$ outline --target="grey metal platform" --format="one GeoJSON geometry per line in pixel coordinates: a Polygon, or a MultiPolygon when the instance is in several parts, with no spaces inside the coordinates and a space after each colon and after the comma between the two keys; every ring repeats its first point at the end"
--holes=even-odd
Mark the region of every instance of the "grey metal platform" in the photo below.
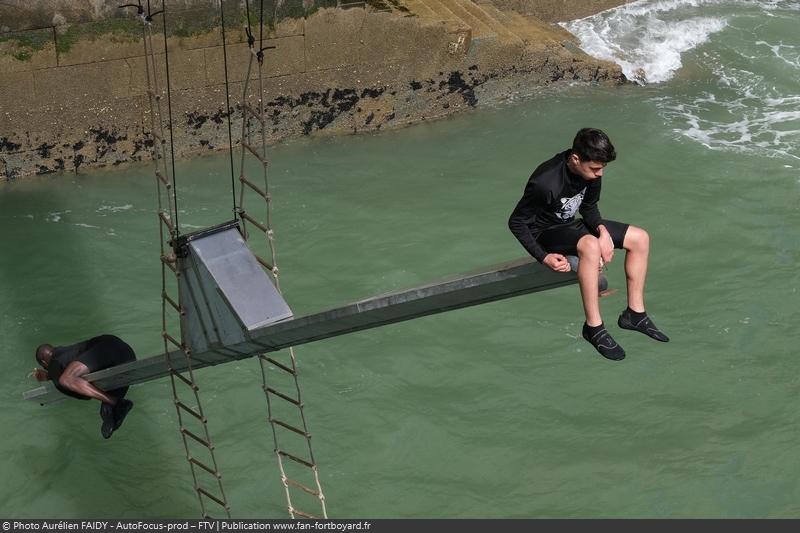
{"type": "MultiPolygon", "coordinates": [[[[228,345],[209,348],[192,354],[194,368],[216,365],[340,335],[456,309],[573,284],[578,280],[574,273],[557,273],[528,257],[407,289],[379,295],[313,314],[272,323],[250,330],[243,341],[228,345]]],[[[161,354],[89,374],[85,377],[101,388],[107,390],[125,385],[141,383],[166,376],[170,373],[165,354],[161,354]]],[[[66,398],[49,384],[24,393],[24,398],[44,404],[66,398]]],[[[185,369],[185,359],[181,352],[176,351],[171,354],[175,367],[180,370],[185,369]]]]}

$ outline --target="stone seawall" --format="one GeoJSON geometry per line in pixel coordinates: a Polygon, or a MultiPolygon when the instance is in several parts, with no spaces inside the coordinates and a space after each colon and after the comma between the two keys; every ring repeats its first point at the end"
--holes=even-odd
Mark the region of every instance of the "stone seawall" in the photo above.
{"type": "MultiPolygon", "coordinates": [[[[286,19],[265,31],[265,46],[275,46],[265,52],[265,93],[271,141],[299,135],[340,134],[391,128],[444,116],[478,105],[484,86],[523,77],[527,83],[544,85],[561,81],[622,83],[626,80],[616,65],[594,59],[579,51],[568,32],[511,8],[499,9],[488,0],[405,0],[388,11],[367,4],[346,9],[320,9],[306,18],[286,19]]],[[[142,39],[137,38],[137,20],[120,19],[113,24],[88,22],[70,25],[84,30],[65,47],[59,41],[59,28],[0,33],[0,175],[7,179],[28,175],[113,165],[150,159],[149,115],[142,39]]],[[[230,110],[225,103],[225,73],[219,28],[188,35],[172,35],[168,41],[173,119],[177,154],[184,155],[227,148],[227,119],[230,112],[235,139],[249,52],[243,30],[227,29],[228,74],[231,97],[230,110]]],[[[164,84],[164,41],[156,39],[160,83],[164,84]]]]}

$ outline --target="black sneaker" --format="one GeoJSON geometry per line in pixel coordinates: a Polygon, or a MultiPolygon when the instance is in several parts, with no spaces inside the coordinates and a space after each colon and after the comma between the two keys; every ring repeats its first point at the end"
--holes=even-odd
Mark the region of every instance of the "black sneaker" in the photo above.
{"type": "Polygon", "coordinates": [[[625,358],[625,351],[611,336],[602,324],[596,328],[591,328],[584,322],[582,333],[584,339],[594,346],[599,353],[606,358],[611,360],[618,361],[625,358]]]}
{"type": "Polygon", "coordinates": [[[101,403],[100,410],[100,415],[102,420],[101,431],[102,436],[106,439],[110,438],[116,428],[115,427],[115,418],[113,412],[113,406],[106,403],[101,403]]]}
{"type": "Polygon", "coordinates": [[[132,401],[125,399],[120,399],[117,403],[113,408],[114,423],[113,430],[116,431],[121,425],[127,415],[134,405],[132,401]]]}
{"type": "Polygon", "coordinates": [[[646,314],[638,320],[633,317],[629,309],[625,309],[619,317],[618,322],[619,327],[626,329],[633,330],[641,332],[658,341],[663,342],[668,342],[669,338],[657,328],[650,318],[646,314]]]}

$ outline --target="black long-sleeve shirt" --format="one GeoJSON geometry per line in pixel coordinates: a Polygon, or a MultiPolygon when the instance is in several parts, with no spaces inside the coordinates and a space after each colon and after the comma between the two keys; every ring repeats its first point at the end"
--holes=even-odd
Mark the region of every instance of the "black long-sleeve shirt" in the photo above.
{"type": "Polygon", "coordinates": [[[601,187],[601,178],[586,180],[570,171],[567,166],[567,159],[571,152],[567,150],[556,155],[536,168],[528,180],[522,197],[509,218],[508,224],[511,231],[524,247],[537,261],[542,262],[548,252],[539,244],[537,237],[547,228],[561,224],[572,222],[579,211],[585,223],[595,234],[602,220],[597,204],[599,200],[601,187]]]}

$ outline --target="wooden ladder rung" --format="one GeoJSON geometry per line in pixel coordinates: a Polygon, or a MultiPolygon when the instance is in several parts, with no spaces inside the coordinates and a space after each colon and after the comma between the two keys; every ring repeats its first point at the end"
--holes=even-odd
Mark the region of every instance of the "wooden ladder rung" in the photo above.
{"type": "Polygon", "coordinates": [[[162,331],[162,337],[172,344],[178,348],[178,349],[183,350],[183,348],[182,344],[175,339],[170,334],[165,331],[162,331]]]}
{"type": "Polygon", "coordinates": [[[265,268],[270,271],[274,271],[274,267],[270,264],[264,259],[260,256],[256,254],[253,254],[258,262],[265,268]]]}
{"type": "Polygon", "coordinates": [[[203,488],[201,487],[196,487],[197,492],[202,494],[208,498],[214,501],[219,505],[227,510],[228,508],[227,504],[203,488]]]}
{"type": "Polygon", "coordinates": [[[293,507],[289,507],[288,509],[290,513],[301,516],[304,518],[309,519],[316,519],[319,517],[304,512],[297,509],[293,507]]]}
{"type": "Polygon", "coordinates": [[[205,447],[210,450],[214,450],[214,446],[210,443],[195,434],[187,429],[182,427],[180,431],[182,434],[191,438],[205,447]]]}
{"type": "Polygon", "coordinates": [[[311,463],[282,450],[279,449],[275,451],[280,455],[296,462],[303,465],[313,469],[314,465],[311,463]]]}
{"type": "Polygon", "coordinates": [[[319,491],[310,488],[298,482],[288,478],[284,478],[287,485],[297,488],[309,494],[314,496],[319,497],[320,493],[319,491]]]}
{"type": "Polygon", "coordinates": [[[199,413],[179,400],[175,399],[175,405],[187,413],[204,423],[206,423],[207,419],[199,413]]]}
{"type": "Polygon", "coordinates": [[[266,234],[269,231],[267,227],[252,217],[244,211],[240,211],[240,216],[257,227],[266,234]]]}
{"type": "Polygon", "coordinates": [[[179,371],[172,369],[171,374],[178,378],[183,382],[195,392],[199,392],[199,387],[189,379],[182,375],[179,371]]]}
{"type": "Polygon", "coordinates": [[[201,468],[209,473],[219,479],[221,478],[221,474],[193,457],[188,457],[189,462],[201,468]]]}
{"type": "Polygon", "coordinates": [[[283,399],[295,405],[296,406],[301,407],[302,403],[298,400],[272,388],[273,387],[265,386],[264,388],[265,392],[270,393],[283,399]]]}
{"type": "Polygon", "coordinates": [[[268,161],[252,147],[249,143],[243,142],[242,141],[242,145],[255,157],[264,165],[268,165],[268,161]]]}
{"type": "Polygon", "coordinates": [[[296,373],[294,370],[270,357],[261,355],[261,358],[266,361],[275,366],[294,376],[296,373]]]}
{"type": "Polygon", "coordinates": [[[169,181],[166,176],[165,176],[158,170],[156,170],[155,173],[158,179],[169,189],[171,189],[172,185],[169,181]]]}
{"type": "Polygon", "coordinates": [[[165,256],[161,256],[161,262],[170,269],[173,273],[177,275],[178,271],[177,268],[174,264],[174,260],[173,260],[169,257],[165,256]]]}
{"type": "Polygon", "coordinates": [[[239,180],[246,185],[262,197],[264,200],[269,201],[270,197],[266,192],[246,178],[242,175],[239,180]]]}
{"type": "Polygon", "coordinates": [[[179,305],[164,291],[162,291],[162,298],[170,304],[177,312],[182,314],[183,312],[179,305]]]}
{"type": "Polygon", "coordinates": [[[170,233],[173,233],[175,228],[171,221],[165,212],[166,211],[161,211],[160,210],[158,215],[161,220],[168,228],[170,233]]]}
{"type": "Polygon", "coordinates": [[[280,426],[284,428],[307,438],[312,436],[303,430],[289,424],[278,419],[272,418],[268,418],[269,422],[280,426]]]}

